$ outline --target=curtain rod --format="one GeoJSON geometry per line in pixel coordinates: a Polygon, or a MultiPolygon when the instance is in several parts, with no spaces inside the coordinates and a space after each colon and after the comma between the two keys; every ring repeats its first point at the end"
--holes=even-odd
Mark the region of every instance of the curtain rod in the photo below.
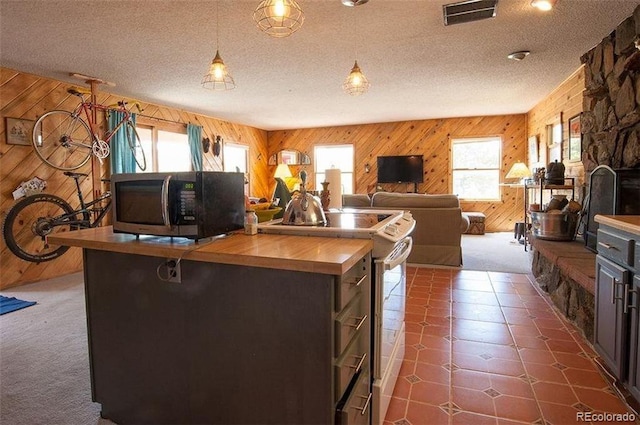
{"type": "Polygon", "coordinates": [[[139,113],[140,114],[136,114],[137,116],[155,120],[167,122],[182,125],[187,126],[187,123],[180,122],[172,120],[161,118],[151,116],[139,113]]]}

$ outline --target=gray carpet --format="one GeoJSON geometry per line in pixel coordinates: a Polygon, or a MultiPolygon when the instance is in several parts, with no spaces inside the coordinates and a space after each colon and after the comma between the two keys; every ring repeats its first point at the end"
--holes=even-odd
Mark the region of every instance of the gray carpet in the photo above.
{"type": "Polygon", "coordinates": [[[527,274],[531,274],[532,255],[531,251],[524,252],[524,246],[518,243],[514,238],[513,232],[499,232],[497,233],[487,233],[484,235],[463,235],[462,239],[463,269],[470,270],[516,273],[527,274]]]}
{"type": "MultiPolygon", "coordinates": [[[[100,405],[91,401],[83,275],[78,273],[2,291],[3,295],[37,301],[32,307],[0,316],[0,423],[15,425],[54,424],[65,425],[113,424],[99,417],[100,405]]],[[[522,245],[516,243],[512,233],[494,233],[479,236],[473,235],[463,235],[463,269],[521,273],[530,273],[530,253],[525,252],[522,245]]]]}

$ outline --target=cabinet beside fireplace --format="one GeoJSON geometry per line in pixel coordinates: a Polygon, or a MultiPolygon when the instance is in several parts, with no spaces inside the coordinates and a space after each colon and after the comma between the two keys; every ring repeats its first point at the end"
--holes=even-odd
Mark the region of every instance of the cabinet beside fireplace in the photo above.
{"type": "Polygon", "coordinates": [[[640,350],[638,346],[640,342],[640,230],[635,228],[636,222],[640,223],[640,216],[627,216],[623,219],[616,216],[597,216],[595,220],[599,222],[596,263],[595,320],[594,347],[603,360],[606,366],[625,387],[636,400],[640,402],[640,350]]]}

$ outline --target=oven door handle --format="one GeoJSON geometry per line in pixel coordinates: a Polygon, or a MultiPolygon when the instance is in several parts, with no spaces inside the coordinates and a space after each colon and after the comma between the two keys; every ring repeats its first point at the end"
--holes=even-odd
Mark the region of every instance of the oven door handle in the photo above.
{"type": "Polygon", "coordinates": [[[404,245],[401,254],[395,255],[396,254],[395,250],[387,257],[382,261],[385,270],[390,270],[403,263],[407,260],[411,252],[413,244],[413,240],[410,236],[403,239],[399,244],[404,245]]]}

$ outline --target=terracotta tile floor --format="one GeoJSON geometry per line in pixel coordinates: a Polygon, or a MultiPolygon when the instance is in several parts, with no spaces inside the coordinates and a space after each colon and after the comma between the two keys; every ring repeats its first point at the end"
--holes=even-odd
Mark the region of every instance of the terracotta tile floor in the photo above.
{"type": "Polygon", "coordinates": [[[461,424],[558,424],[590,423],[577,418],[577,412],[597,412],[620,413],[631,412],[610,387],[593,361],[596,355],[577,330],[556,313],[545,295],[540,295],[532,283],[534,277],[518,274],[407,267],[407,273],[406,354],[384,425],[461,424]]]}

